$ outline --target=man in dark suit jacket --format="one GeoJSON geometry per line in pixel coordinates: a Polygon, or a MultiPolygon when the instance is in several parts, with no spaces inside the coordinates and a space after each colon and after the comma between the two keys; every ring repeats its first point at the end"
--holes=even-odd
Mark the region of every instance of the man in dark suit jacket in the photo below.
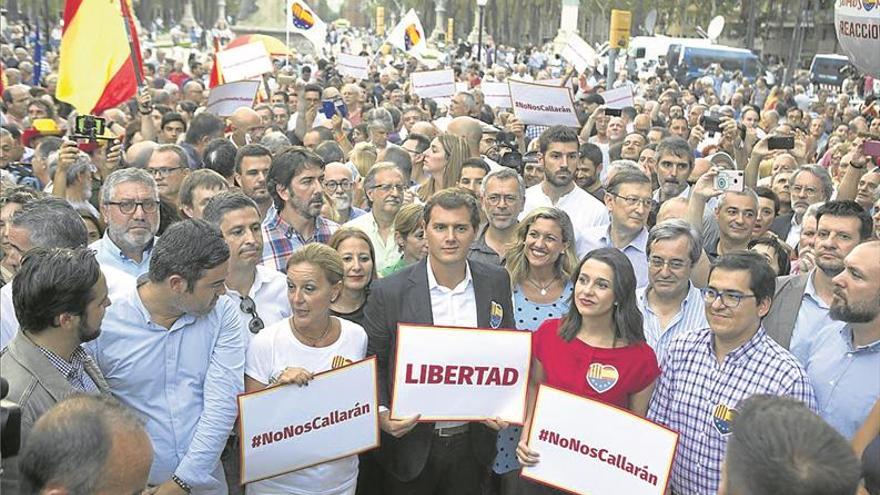
{"type": "MultiPolygon", "coordinates": [[[[515,328],[509,277],[503,268],[466,260],[479,223],[478,205],[474,197],[461,189],[446,189],[429,198],[425,211],[429,257],[373,284],[365,312],[365,328],[369,336],[368,353],[378,357],[379,404],[384,408],[389,407],[396,359],[396,327],[400,323],[496,328],[515,328]],[[452,315],[452,306],[460,311],[452,315]]],[[[377,456],[386,473],[386,492],[393,494],[441,493],[446,494],[478,494],[495,454],[496,431],[501,425],[491,421],[440,427],[435,423],[418,423],[418,416],[400,420],[392,420],[388,411],[380,408],[381,446],[377,456]]]]}

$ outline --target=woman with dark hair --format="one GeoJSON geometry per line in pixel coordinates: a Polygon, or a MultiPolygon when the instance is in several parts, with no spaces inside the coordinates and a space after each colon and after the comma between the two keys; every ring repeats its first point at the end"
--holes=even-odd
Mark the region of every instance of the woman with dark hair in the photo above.
{"type": "Polygon", "coordinates": [[[331,314],[362,325],[363,321],[363,310],[366,303],[369,287],[373,280],[378,278],[375,265],[375,252],[372,244],[367,234],[360,230],[352,227],[345,227],[338,230],[332,235],[328,242],[329,246],[337,251],[342,258],[344,273],[342,289],[337,298],[331,301],[331,314]]]}
{"type": "MultiPolygon", "coordinates": [[[[533,335],[532,346],[533,357],[529,387],[529,418],[538,386],[543,383],[585,397],[627,409],[641,416],[646,414],[655,381],[660,373],[654,352],[645,341],[642,316],[637,306],[635,294],[636,280],[632,265],[622,252],[614,248],[600,248],[587,253],[572,277],[574,291],[568,313],[561,319],[547,319],[533,335]]],[[[539,462],[536,453],[521,440],[517,449],[517,457],[522,465],[531,466],[539,462]]]]}

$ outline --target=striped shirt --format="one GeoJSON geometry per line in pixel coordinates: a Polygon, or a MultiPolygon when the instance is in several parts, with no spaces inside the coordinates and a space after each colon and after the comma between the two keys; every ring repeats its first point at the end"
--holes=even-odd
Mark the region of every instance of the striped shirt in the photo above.
{"type": "Polygon", "coordinates": [[[40,346],[36,346],[40,351],[61,374],[74,389],[81,392],[90,393],[98,393],[99,389],[95,383],[85,370],[85,362],[92,359],[84,350],[81,346],[77,346],[72,354],[69,362],[51,351],[40,346]]]}
{"type": "Polygon", "coordinates": [[[647,342],[655,352],[658,362],[662,368],[667,349],[675,337],[682,333],[704,328],[708,326],[705,314],[704,304],[700,290],[689,282],[689,288],[686,296],[682,302],[679,312],[668,322],[665,328],[661,328],[660,318],[652,309],[647,298],[649,287],[641,288],[636,290],[637,304],[643,316],[643,324],[645,337],[647,342]]]}
{"type": "Polygon", "coordinates": [[[720,365],[713,350],[713,335],[710,328],[687,332],[674,339],[668,349],[661,376],[658,380],[648,412],[649,419],[679,432],[680,436],[671,478],[673,491],[682,494],[716,494],[719,484],[721,466],[731,425],[741,401],[755,394],[766,394],[791,397],[803,402],[815,412],[817,407],[813,389],[803,368],[791,354],[771,339],[761,326],[750,340],[728,354],[720,365]]]}
{"type": "Polygon", "coordinates": [[[312,237],[306,239],[282,218],[274,206],[268,212],[262,226],[263,247],[262,262],[265,266],[274,268],[282,273],[286,272],[287,260],[295,250],[309,243],[316,242],[327,243],[332,235],[340,226],[336,223],[321,216],[315,217],[315,227],[312,237]]]}

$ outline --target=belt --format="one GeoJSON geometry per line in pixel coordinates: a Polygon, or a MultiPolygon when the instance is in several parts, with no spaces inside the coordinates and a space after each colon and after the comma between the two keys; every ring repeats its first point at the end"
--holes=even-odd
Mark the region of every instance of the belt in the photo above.
{"type": "Polygon", "coordinates": [[[435,428],[434,433],[437,436],[443,438],[452,437],[460,434],[465,433],[470,429],[468,423],[463,425],[446,428],[435,428]]]}

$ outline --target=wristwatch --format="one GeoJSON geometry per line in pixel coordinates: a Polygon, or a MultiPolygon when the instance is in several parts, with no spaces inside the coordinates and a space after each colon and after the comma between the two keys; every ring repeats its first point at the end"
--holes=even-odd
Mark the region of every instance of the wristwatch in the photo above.
{"type": "Polygon", "coordinates": [[[190,485],[179,478],[176,474],[172,474],[171,476],[171,480],[175,483],[183,490],[187,493],[192,493],[192,489],[190,485]]]}

